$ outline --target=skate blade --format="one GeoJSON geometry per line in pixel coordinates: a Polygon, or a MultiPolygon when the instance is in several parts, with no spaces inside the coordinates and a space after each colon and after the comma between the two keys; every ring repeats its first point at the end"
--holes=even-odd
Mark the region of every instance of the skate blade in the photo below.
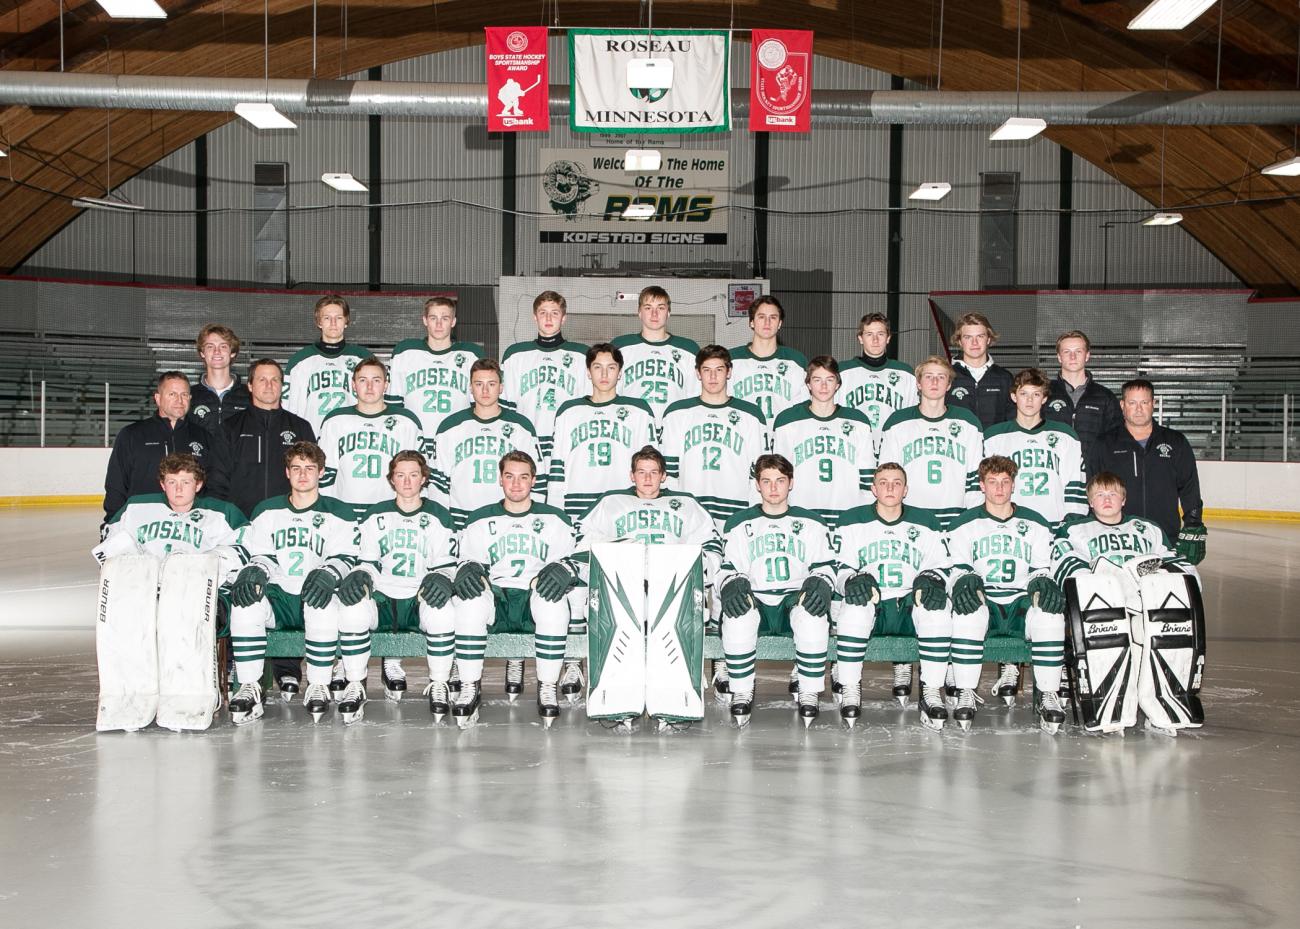
{"type": "Polygon", "coordinates": [[[751,720],[751,716],[747,714],[742,716],[735,716],[731,717],[733,724],[739,729],[744,729],[748,727],[751,720]]]}
{"type": "Polygon", "coordinates": [[[808,716],[804,717],[801,717],[805,730],[810,728],[817,718],[812,716],[808,716]]]}
{"type": "Polygon", "coordinates": [[[1175,739],[1178,735],[1178,729],[1156,725],[1149,720],[1147,720],[1144,726],[1145,730],[1153,734],[1175,739]]]}
{"type": "Polygon", "coordinates": [[[850,730],[854,729],[859,717],[841,717],[846,728],[850,730]]]}
{"type": "Polygon", "coordinates": [[[1045,721],[1040,721],[1040,728],[1046,733],[1050,735],[1056,735],[1058,734],[1062,724],[1053,722],[1049,722],[1044,720],[1045,721]]]}
{"type": "Polygon", "coordinates": [[[402,690],[393,690],[385,689],[385,696],[386,700],[396,703],[401,701],[403,699],[404,691],[402,690]]]}
{"type": "Polygon", "coordinates": [[[973,721],[974,720],[960,719],[956,720],[963,732],[968,732],[971,728],[973,721]]]}
{"type": "Polygon", "coordinates": [[[287,704],[291,704],[298,695],[298,692],[289,692],[281,691],[279,695],[282,703],[287,704]]]}
{"type": "Polygon", "coordinates": [[[926,716],[922,716],[921,721],[924,728],[930,731],[938,732],[943,730],[946,720],[941,719],[933,719],[926,716]]]}
{"type": "Polygon", "coordinates": [[[446,712],[431,712],[432,717],[434,724],[441,724],[446,716],[446,712]]]}
{"type": "Polygon", "coordinates": [[[1005,706],[1009,708],[1014,707],[1016,700],[1015,695],[1002,695],[1001,698],[1005,706]]]}
{"type": "Polygon", "coordinates": [[[908,695],[896,695],[895,698],[901,708],[905,709],[908,704],[908,695]]]}
{"type": "Polygon", "coordinates": [[[544,729],[549,730],[558,718],[557,716],[548,716],[544,717],[541,717],[544,729]]]}
{"type": "Polygon", "coordinates": [[[319,710],[310,710],[308,711],[312,718],[313,724],[319,723],[325,714],[326,710],[323,709],[319,710]]]}
{"type": "Polygon", "coordinates": [[[456,716],[455,718],[459,729],[464,730],[468,729],[478,721],[479,713],[477,709],[473,713],[467,716],[456,716]]]}
{"type": "Polygon", "coordinates": [[[510,705],[515,705],[519,697],[519,693],[515,693],[507,692],[507,700],[510,705]]]}
{"type": "Polygon", "coordinates": [[[359,709],[357,711],[348,713],[340,713],[341,720],[345,726],[349,726],[364,719],[364,714],[363,710],[359,709]]]}
{"type": "Polygon", "coordinates": [[[262,718],[263,712],[261,706],[259,706],[251,712],[237,714],[231,712],[230,716],[233,725],[240,726],[250,723],[262,718]]]}

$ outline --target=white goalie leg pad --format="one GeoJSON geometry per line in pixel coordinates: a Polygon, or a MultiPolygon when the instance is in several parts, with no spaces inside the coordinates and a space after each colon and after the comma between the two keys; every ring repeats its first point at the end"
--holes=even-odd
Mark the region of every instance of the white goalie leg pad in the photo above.
{"type": "Polygon", "coordinates": [[[645,709],[646,669],[645,597],[646,585],[646,547],[635,542],[593,544],[589,560],[588,629],[588,682],[587,713],[590,718],[622,719],[641,715],[645,709]]]}
{"type": "Polygon", "coordinates": [[[105,560],[100,574],[96,631],[96,648],[100,687],[96,727],[98,731],[124,730],[131,731],[147,727],[155,719],[158,703],[158,660],[156,640],[156,617],[159,562],[149,555],[119,555],[105,560]]]}
{"type": "Polygon", "coordinates": [[[460,680],[464,683],[475,683],[481,680],[489,626],[495,622],[495,599],[489,588],[470,600],[455,600],[455,656],[460,680]]]}
{"type": "Polygon", "coordinates": [[[814,616],[798,604],[790,610],[790,620],[795,650],[799,693],[821,693],[824,687],[825,670],[829,639],[829,616],[814,616]]]}
{"type": "Polygon", "coordinates": [[[1140,608],[1131,577],[1121,568],[1102,558],[1091,572],[1081,571],[1065,582],[1066,603],[1065,625],[1071,648],[1069,675],[1073,683],[1074,705],[1080,722],[1088,732],[1114,732],[1135,725],[1137,710],[1138,651],[1132,646],[1131,631],[1133,613],[1140,608]]]}
{"type": "Polygon", "coordinates": [[[336,599],[333,603],[338,624],[340,651],[346,680],[359,682],[365,679],[371,652],[371,631],[378,626],[378,611],[375,603],[369,596],[349,607],[336,599]]]}
{"type": "Polygon", "coordinates": [[[420,627],[425,636],[427,662],[431,680],[444,682],[449,680],[455,653],[455,614],[452,605],[455,601],[450,599],[442,608],[434,608],[421,600],[418,605],[420,627]]]}
{"type": "Polygon", "coordinates": [[[529,597],[530,612],[535,626],[535,650],[536,674],[539,683],[558,683],[563,663],[570,620],[570,605],[565,597],[557,602],[549,602],[534,592],[529,597]]]}
{"type": "Polygon", "coordinates": [[[173,553],[162,562],[157,614],[157,634],[159,697],[157,721],[160,726],[176,731],[208,729],[220,702],[218,670],[216,659],[216,630],[218,614],[218,592],[224,569],[218,553],[199,554],[173,553]]]}
{"type": "Polygon", "coordinates": [[[1162,729],[1199,728],[1205,720],[1199,696],[1205,657],[1204,614],[1198,585],[1191,576],[1160,571],[1139,577],[1142,609],[1134,625],[1133,637],[1141,649],[1141,669],[1138,679],[1138,706],[1151,724],[1162,729]]]}
{"type": "Polygon", "coordinates": [[[702,720],[704,715],[704,626],[707,613],[704,570],[699,545],[646,545],[646,712],[651,716],[672,722],[702,720]]]}
{"type": "Polygon", "coordinates": [[[861,606],[843,603],[836,621],[837,633],[837,680],[842,684],[860,684],[867,645],[875,623],[876,611],[874,603],[861,606]]]}

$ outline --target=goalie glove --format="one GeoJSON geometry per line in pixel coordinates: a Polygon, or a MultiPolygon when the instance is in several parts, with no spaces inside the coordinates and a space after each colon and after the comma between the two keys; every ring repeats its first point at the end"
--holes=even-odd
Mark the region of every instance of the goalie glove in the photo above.
{"type": "Polygon", "coordinates": [[[914,602],[925,609],[930,610],[942,610],[947,601],[947,592],[945,580],[936,572],[928,570],[917,574],[913,584],[914,602]]]}
{"type": "Polygon", "coordinates": [[[430,571],[424,576],[418,591],[418,595],[425,604],[434,609],[439,609],[445,606],[453,594],[453,581],[437,571],[430,571]]]}
{"type": "Polygon", "coordinates": [[[373,591],[373,581],[367,572],[360,570],[356,570],[349,573],[338,585],[338,595],[340,602],[347,606],[356,606],[373,591]]]}
{"type": "Polygon", "coordinates": [[[748,578],[743,576],[736,576],[725,583],[721,591],[721,603],[723,612],[726,617],[735,618],[743,615],[753,607],[752,587],[748,578]]]}
{"type": "Polygon", "coordinates": [[[559,602],[567,592],[576,582],[576,573],[565,561],[551,562],[544,566],[537,576],[536,581],[536,590],[539,596],[550,603],[559,602]]]}
{"type": "Polygon", "coordinates": [[[486,588],[486,571],[482,564],[475,561],[468,561],[461,564],[457,571],[453,585],[456,596],[464,600],[470,600],[480,595],[486,588]]]}
{"type": "Polygon", "coordinates": [[[828,615],[830,609],[832,592],[831,586],[824,578],[815,575],[807,577],[800,590],[800,599],[805,610],[811,615],[820,617],[828,615]]]}
{"type": "Polygon", "coordinates": [[[1050,578],[1041,576],[1031,579],[1027,586],[1027,592],[1035,602],[1038,608],[1044,612],[1052,614],[1064,613],[1065,599],[1062,589],[1050,578]]]}
{"type": "Polygon", "coordinates": [[[302,601],[305,606],[317,609],[323,609],[328,606],[338,584],[338,580],[332,572],[323,568],[317,568],[308,573],[302,585],[301,594],[302,601]]]}
{"type": "Polygon", "coordinates": [[[879,585],[875,577],[869,572],[865,571],[852,576],[845,582],[844,591],[845,602],[854,606],[864,606],[879,600],[879,585]]]}
{"type": "Polygon", "coordinates": [[[1203,525],[1198,527],[1184,527],[1179,533],[1175,548],[1176,553],[1193,565],[1201,563],[1206,556],[1206,546],[1207,530],[1203,525]]]}
{"type": "Polygon", "coordinates": [[[960,615],[969,615],[977,611],[983,603],[984,582],[977,574],[964,574],[954,584],[952,596],[953,610],[960,615]]]}
{"type": "Polygon", "coordinates": [[[267,572],[261,567],[257,565],[250,565],[241,570],[231,588],[231,600],[234,605],[240,607],[251,607],[263,598],[268,578],[267,572]]]}

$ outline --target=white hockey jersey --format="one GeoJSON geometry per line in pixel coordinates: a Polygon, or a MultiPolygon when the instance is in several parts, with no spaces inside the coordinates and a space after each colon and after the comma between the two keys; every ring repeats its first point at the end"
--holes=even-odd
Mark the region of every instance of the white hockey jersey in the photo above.
{"type": "Polygon", "coordinates": [[[1023,429],[1014,420],[989,426],[984,435],[984,456],[1000,455],[1012,459],[1019,466],[1013,502],[1033,509],[1055,527],[1069,515],[1088,513],[1082,450],[1078,436],[1070,426],[1056,421],[1047,421],[1032,429],[1023,429]]]}
{"type": "Polygon", "coordinates": [[[419,420],[404,407],[388,404],[382,412],[364,415],[353,405],[328,414],[320,429],[318,442],[326,458],[326,467],[320,483],[320,491],[351,506],[358,518],[368,506],[392,497],[392,489],[387,480],[388,469],[392,458],[401,450],[421,451],[422,443],[419,420]]]}
{"type": "Polygon", "coordinates": [[[748,577],[755,596],[769,606],[779,604],[787,595],[797,592],[810,575],[822,576],[833,588],[836,581],[836,560],[831,548],[828,527],[814,512],[791,506],[781,515],[773,516],[764,512],[761,506],[752,506],[732,516],[726,523],[723,535],[725,540],[724,559],[716,584],[718,591],[734,576],[748,577]]]}
{"type": "Polygon", "coordinates": [[[426,574],[435,570],[453,579],[457,560],[457,539],[450,515],[444,507],[427,499],[421,501],[420,507],[411,512],[402,511],[396,501],[391,499],[371,506],[360,520],[359,566],[370,575],[377,591],[394,600],[404,600],[415,596],[426,574]]]}
{"type": "Polygon", "coordinates": [[[316,342],[301,349],[290,358],[285,368],[282,392],[282,407],[304,419],[311,425],[314,434],[320,435],[323,421],[329,413],[356,403],[352,382],[352,373],[358,363],[373,354],[368,349],[344,342],[339,352],[323,353],[316,342]]]}
{"type": "Polygon", "coordinates": [[[547,487],[547,502],[576,521],[590,508],[603,493],[628,487],[632,453],[657,442],[653,413],[644,401],[619,396],[610,401],[596,403],[587,398],[572,400],[562,406],[554,422],[554,436],[547,487]]]}
{"type": "Polygon", "coordinates": [[[314,504],[304,509],[294,509],[286,496],[272,498],[258,505],[249,523],[241,529],[240,543],[249,554],[251,563],[259,565],[267,571],[270,581],[288,593],[299,595],[305,577],[315,568],[325,568],[341,579],[358,564],[359,528],[350,509],[335,499],[320,494],[314,504]]]}
{"type": "Polygon", "coordinates": [[[792,407],[779,415],[773,428],[772,450],[788,459],[794,467],[794,478],[790,494],[790,503],[815,512],[832,530],[836,529],[843,512],[872,501],[871,485],[875,470],[874,433],[865,415],[857,410],[839,405],[829,417],[817,417],[807,402],[792,407]]]}
{"type": "Polygon", "coordinates": [[[587,346],[566,341],[552,347],[541,346],[536,339],[511,345],[502,356],[503,382],[502,400],[511,403],[515,410],[531,422],[537,434],[541,457],[547,463],[550,459],[555,420],[558,412],[566,402],[586,396],[591,392],[586,363],[587,346]]]}
{"type": "Polygon", "coordinates": [[[507,511],[501,501],[479,509],[470,514],[460,537],[460,562],[474,561],[489,567],[490,583],[501,588],[526,589],[545,565],[567,557],[574,552],[575,542],[573,525],[565,514],[556,508],[543,503],[533,502],[527,512],[514,514],[507,511]]]}
{"type": "Polygon", "coordinates": [[[240,531],[247,521],[237,507],[225,501],[202,497],[196,497],[189,512],[181,514],[171,509],[163,492],[133,496],[106,524],[104,540],[92,550],[92,555],[101,565],[110,557],[123,554],[148,554],[160,559],[171,553],[203,553],[218,551],[227,570],[227,581],[247,560],[247,554],[239,544],[240,531]]]}
{"type": "Polygon", "coordinates": [[[1090,514],[1068,517],[1056,532],[1052,552],[1054,578],[1061,584],[1078,572],[1091,570],[1099,559],[1104,558],[1117,565],[1123,565],[1134,559],[1158,558],[1186,573],[1196,576],[1195,568],[1174,550],[1163,530],[1153,522],[1133,515],[1124,516],[1117,525],[1107,525],[1090,514]]]}
{"type": "Polygon", "coordinates": [[[620,349],[624,359],[619,390],[619,394],[644,400],[651,408],[660,423],[670,404],[700,394],[700,385],[695,369],[695,357],[700,347],[692,340],[673,335],[660,342],[651,342],[638,333],[616,337],[611,344],[620,349]]]}
{"type": "Polygon", "coordinates": [[[933,515],[927,511],[905,505],[900,516],[891,522],[881,517],[874,503],[844,513],[838,528],[841,572],[837,589],[842,593],[844,584],[852,575],[865,571],[870,572],[879,584],[881,600],[890,600],[909,595],[918,574],[927,570],[944,570],[950,563],[944,535],[933,515]]]}
{"type": "MultiPolygon", "coordinates": [[[[451,415],[442,422],[434,442],[434,461],[429,497],[449,508],[456,528],[461,529],[471,512],[501,499],[499,464],[501,457],[511,450],[527,452],[540,467],[540,457],[535,432],[530,422],[518,413],[504,408],[495,418],[480,420],[470,408],[451,415]]],[[[545,492],[545,474],[539,470],[533,494],[535,499],[543,499],[545,492]]]]}
{"type": "Polygon", "coordinates": [[[662,419],[660,449],[666,460],[667,474],[674,488],[690,493],[710,514],[720,526],[736,513],[759,499],[752,472],[755,459],[769,450],[770,440],[767,425],[760,410],[752,404],[732,398],[722,405],[708,405],[698,397],[673,403],[662,419]]]}
{"type": "Polygon", "coordinates": [[[578,552],[589,552],[592,545],[605,542],[633,541],[645,544],[696,544],[702,547],[707,578],[715,576],[721,560],[722,546],[713,520],[704,508],[688,493],[664,490],[654,499],[643,499],[631,488],[609,492],[602,496],[581,522],[577,545],[578,552]]]}
{"type": "Polygon", "coordinates": [[[447,416],[468,408],[472,403],[469,382],[469,372],[474,361],[483,357],[483,350],[471,342],[458,341],[441,351],[433,351],[424,337],[401,340],[395,347],[390,367],[390,393],[397,397],[419,420],[424,440],[423,450],[432,467],[432,442],[442,422],[447,416]]]}
{"type": "Polygon", "coordinates": [[[982,458],[982,427],[973,413],[963,408],[948,407],[943,417],[932,419],[922,416],[918,406],[894,413],[887,421],[881,439],[878,463],[893,462],[900,464],[907,473],[909,503],[913,506],[933,511],[941,526],[945,527],[965,509],[983,504],[983,497],[979,487],[978,468],[982,458]]]}
{"type": "Polygon", "coordinates": [[[731,396],[754,404],[761,410],[767,422],[772,423],[779,414],[791,407],[808,399],[808,391],[805,383],[807,360],[803,354],[785,346],[779,346],[773,354],[768,356],[756,356],[747,345],[730,350],[733,365],[729,389],[731,396]]]}
{"type": "Polygon", "coordinates": [[[895,359],[889,359],[879,368],[870,367],[860,356],[840,363],[841,386],[837,394],[837,403],[862,411],[879,437],[889,418],[896,412],[915,406],[919,399],[915,376],[911,368],[895,359]]]}
{"type": "Polygon", "coordinates": [[[1036,577],[1050,575],[1053,536],[1051,528],[1042,516],[1027,507],[1014,506],[1012,515],[1005,519],[996,519],[981,505],[967,510],[954,520],[948,531],[948,545],[951,556],[951,576],[954,580],[964,574],[975,573],[983,579],[986,597],[994,602],[1007,603],[1023,595],[1030,581],[1036,577]]]}

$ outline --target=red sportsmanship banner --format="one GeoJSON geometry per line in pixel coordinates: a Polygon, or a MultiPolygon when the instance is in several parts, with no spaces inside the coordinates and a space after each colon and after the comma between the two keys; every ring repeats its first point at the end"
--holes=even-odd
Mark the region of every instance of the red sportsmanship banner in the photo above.
{"type": "Polygon", "coordinates": [[[488,129],[493,132],[508,131],[547,131],[549,127],[549,95],[546,27],[485,27],[488,101],[488,129]]]}
{"type": "Polygon", "coordinates": [[[753,29],[751,33],[751,91],[749,124],[751,131],[806,132],[810,130],[810,104],[811,100],[813,31],[796,30],[769,30],[753,29]]]}

